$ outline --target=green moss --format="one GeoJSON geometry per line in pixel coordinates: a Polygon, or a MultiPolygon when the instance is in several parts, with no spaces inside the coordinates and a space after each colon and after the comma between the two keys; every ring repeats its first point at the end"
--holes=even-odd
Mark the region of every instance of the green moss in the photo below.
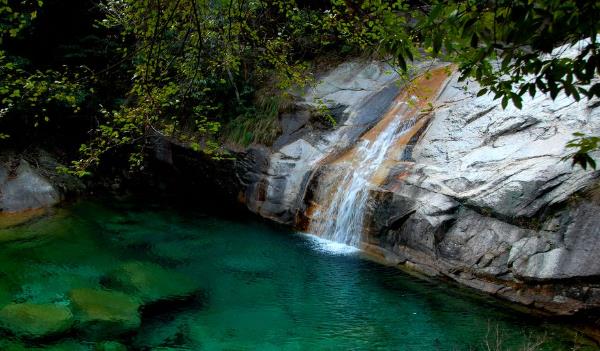
{"type": "Polygon", "coordinates": [[[241,115],[227,123],[224,128],[223,135],[223,139],[227,142],[244,147],[254,143],[258,143],[266,145],[271,145],[280,134],[281,130],[278,117],[281,110],[287,106],[286,100],[279,96],[271,96],[268,98],[261,98],[257,103],[257,107],[250,108],[245,111],[241,115]]]}

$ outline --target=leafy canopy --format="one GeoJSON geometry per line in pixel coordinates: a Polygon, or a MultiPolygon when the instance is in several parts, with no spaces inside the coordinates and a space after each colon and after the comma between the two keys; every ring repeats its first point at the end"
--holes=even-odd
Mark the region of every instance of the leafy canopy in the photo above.
{"type": "MultiPolygon", "coordinates": [[[[28,29],[36,18],[43,5],[43,1],[39,0],[12,1],[8,0],[0,0],[0,46],[0,89],[0,119],[19,119],[23,124],[25,129],[35,129],[42,123],[48,123],[50,119],[50,111],[58,105],[68,108],[75,112],[79,112],[79,104],[83,99],[84,94],[79,79],[79,74],[66,69],[46,69],[39,67],[33,67],[27,59],[23,57],[12,55],[3,48],[6,41],[17,38],[28,29]]],[[[0,139],[6,139],[11,136],[4,131],[0,133],[0,139]]]]}
{"type": "MultiPolygon", "coordinates": [[[[88,110],[96,120],[91,139],[80,148],[82,158],[74,162],[75,172],[83,176],[108,152],[124,149],[130,156],[130,164],[141,167],[146,148],[157,138],[171,138],[217,157],[225,157],[221,138],[228,135],[244,144],[272,140],[278,131],[276,117],[287,101],[286,92],[315,82],[308,69],[315,58],[327,55],[370,55],[391,62],[406,76],[413,61],[438,58],[455,63],[462,79],[472,78],[481,84],[480,95],[491,93],[504,108],[510,103],[521,109],[524,95],[548,94],[555,99],[561,92],[576,100],[600,98],[600,86],[597,80],[600,66],[597,19],[600,15],[600,1],[576,0],[337,0],[322,1],[297,0],[101,0],[98,4],[104,17],[96,24],[104,29],[112,46],[119,46],[119,60],[85,78],[79,75],[77,67],[39,70],[15,56],[0,50],[0,93],[4,114],[47,116],[45,104],[61,104],[77,110],[96,85],[110,86],[112,77],[128,88],[118,104],[97,104],[95,110],[88,110]],[[562,49],[577,46],[577,53],[565,56],[562,49]]],[[[2,39],[19,36],[35,20],[42,2],[0,0],[2,39]]],[[[596,165],[589,153],[598,149],[597,138],[577,134],[568,146],[574,148],[572,161],[584,167],[596,165]]]]}

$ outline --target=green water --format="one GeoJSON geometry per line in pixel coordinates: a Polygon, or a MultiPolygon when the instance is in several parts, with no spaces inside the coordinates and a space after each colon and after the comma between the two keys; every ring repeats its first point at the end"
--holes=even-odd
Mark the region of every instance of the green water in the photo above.
{"type": "MultiPolygon", "coordinates": [[[[142,205],[114,201],[107,203],[81,203],[21,226],[0,230],[0,306],[17,303],[54,305],[73,310],[74,322],[68,329],[41,339],[3,331],[0,349],[105,350],[233,350],[484,350],[484,340],[495,342],[496,331],[500,332],[505,349],[517,350],[524,343],[543,336],[548,340],[545,350],[571,350],[573,336],[560,327],[507,310],[491,299],[475,298],[458,289],[439,282],[427,282],[411,277],[400,271],[362,259],[355,254],[333,254],[315,240],[253,219],[230,220],[206,215],[201,211],[146,204],[142,205]],[[157,264],[172,273],[140,282],[154,285],[147,289],[162,287],[176,289],[185,276],[200,288],[189,296],[172,301],[167,297],[149,307],[141,307],[141,325],[125,331],[115,331],[102,324],[84,324],[72,302],[73,289],[118,290],[106,278],[126,265],[157,264]]],[[[123,289],[138,302],[145,296],[123,289]]]]}

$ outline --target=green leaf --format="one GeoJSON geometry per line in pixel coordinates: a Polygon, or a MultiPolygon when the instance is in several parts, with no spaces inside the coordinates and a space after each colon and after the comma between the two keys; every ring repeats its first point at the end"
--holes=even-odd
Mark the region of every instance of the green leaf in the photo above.
{"type": "Polygon", "coordinates": [[[518,109],[522,109],[522,99],[519,95],[515,94],[514,93],[511,97],[513,103],[518,109]]]}
{"type": "Polygon", "coordinates": [[[478,47],[479,39],[477,33],[473,33],[471,39],[470,44],[472,48],[474,48],[478,47]]]}
{"type": "Polygon", "coordinates": [[[529,95],[533,98],[534,98],[536,93],[536,89],[535,84],[531,83],[530,85],[529,83],[529,95]]]}
{"type": "Polygon", "coordinates": [[[433,53],[434,55],[438,55],[440,52],[442,44],[442,37],[440,33],[438,32],[436,32],[433,37],[433,53]]]}
{"type": "Polygon", "coordinates": [[[398,58],[398,63],[400,67],[403,71],[407,71],[407,64],[403,56],[401,55],[399,55],[398,58]]]}

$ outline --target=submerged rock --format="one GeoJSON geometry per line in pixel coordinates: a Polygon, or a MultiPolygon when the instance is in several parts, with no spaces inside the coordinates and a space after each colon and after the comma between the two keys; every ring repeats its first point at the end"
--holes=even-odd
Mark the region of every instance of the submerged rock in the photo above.
{"type": "MultiPolygon", "coordinates": [[[[50,345],[34,349],[34,350],[45,351],[90,351],[89,346],[83,344],[76,341],[63,341],[55,344],[50,345]]],[[[26,349],[31,350],[30,347],[26,349]]]]}
{"type": "Polygon", "coordinates": [[[144,304],[150,304],[162,301],[178,299],[189,297],[198,291],[198,285],[188,277],[175,271],[168,270],[156,264],[144,262],[130,262],[123,265],[108,275],[104,282],[105,285],[110,288],[120,290],[139,297],[144,304]]]}
{"type": "Polygon", "coordinates": [[[185,345],[189,342],[188,337],[190,325],[201,323],[201,322],[193,318],[194,314],[185,313],[181,313],[172,316],[172,318],[159,318],[150,320],[138,334],[133,338],[131,346],[135,349],[144,349],[161,350],[172,345],[185,345]]]}
{"type": "Polygon", "coordinates": [[[265,257],[245,256],[229,256],[222,259],[223,267],[229,271],[239,273],[246,273],[258,276],[269,275],[278,269],[276,263],[265,257]]]}
{"type": "Polygon", "coordinates": [[[73,315],[71,311],[68,307],[51,304],[40,304],[23,303],[19,304],[11,304],[4,307],[0,310],[0,326],[20,337],[33,338],[40,338],[62,333],[68,330],[73,325],[73,315]]]}
{"type": "Polygon", "coordinates": [[[89,348],[77,343],[73,342],[62,342],[55,344],[51,345],[39,346],[32,346],[25,343],[14,340],[0,340],[0,350],[5,351],[89,351],[89,348]]]}
{"type": "Polygon", "coordinates": [[[36,209],[15,213],[6,213],[0,212],[0,230],[17,226],[27,223],[47,214],[47,209],[43,208],[38,208],[40,209],[36,209]]]}
{"type": "Polygon", "coordinates": [[[118,342],[114,341],[106,341],[97,344],[94,349],[94,351],[127,351],[127,347],[124,345],[118,342]]]}
{"type": "Polygon", "coordinates": [[[122,292],[89,289],[89,288],[73,289],[69,295],[74,308],[76,318],[80,323],[82,329],[95,331],[97,335],[113,335],[125,333],[139,328],[141,322],[139,310],[140,306],[140,301],[122,292]]]}

